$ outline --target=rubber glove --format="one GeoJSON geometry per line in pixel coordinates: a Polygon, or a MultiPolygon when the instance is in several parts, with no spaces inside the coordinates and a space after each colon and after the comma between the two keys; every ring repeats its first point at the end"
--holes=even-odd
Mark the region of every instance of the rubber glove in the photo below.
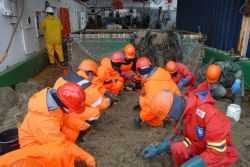
{"type": "Polygon", "coordinates": [[[196,155],[196,156],[187,161],[180,166],[182,167],[207,167],[206,163],[203,161],[199,155],[196,155]]]}
{"type": "Polygon", "coordinates": [[[91,156],[87,158],[86,161],[85,161],[88,167],[96,167],[96,165],[94,157],[91,156]]]}
{"type": "Polygon", "coordinates": [[[129,87],[134,88],[135,87],[135,83],[133,82],[124,82],[124,87],[129,87]]]}
{"type": "Polygon", "coordinates": [[[159,145],[157,146],[149,146],[144,149],[140,155],[144,157],[144,158],[148,158],[153,157],[156,155],[160,154],[161,153],[170,151],[170,140],[166,139],[159,145]]]}
{"type": "Polygon", "coordinates": [[[178,84],[178,88],[181,89],[184,87],[182,86],[186,84],[189,83],[190,79],[189,81],[189,78],[185,77],[187,78],[182,79],[178,84]]]}
{"type": "Polygon", "coordinates": [[[180,81],[177,86],[178,86],[179,89],[182,89],[184,84],[182,83],[184,82],[180,81]]]}
{"type": "Polygon", "coordinates": [[[103,94],[106,96],[106,97],[110,99],[114,102],[114,101],[118,101],[117,95],[111,93],[107,91],[103,94]]]}
{"type": "Polygon", "coordinates": [[[141,120],[139,116],[137,116],[134,121],[136,126],[139,127],[141,126],[141,120]]]}
{"type": "Polygon", "coordinates": [[[188,84],[190,81],[190,79],[186,77],[187,78],[182,79],[183,84],[188,84]]]}
{"type": "Polygon", "coordinates": [[[234,93],[235,93],[239,91],[241,86],[241,80],[240,79],[236,79],[231,88],[233,94],[234,93]]]}

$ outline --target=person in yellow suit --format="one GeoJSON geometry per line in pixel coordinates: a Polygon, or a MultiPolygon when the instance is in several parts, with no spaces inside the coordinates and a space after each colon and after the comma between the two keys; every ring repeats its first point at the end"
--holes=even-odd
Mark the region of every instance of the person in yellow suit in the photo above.
{"type": "Polygon", "coordinates": [[[45,36],[46,44],[48,52],[49,60],[51,64],[55,64],[54,55],[54,51],[56,50],[58,57],[58,58],[60,62],[64,62],[64,58],[62,46],[62,36],[61,32],[63,28],[63,27],[60,20],[57,18],[52,15],[54,15],[54,11],[52,7],[47,7],[46,9],[46,13],[48,14],[42,21],[39,26],[40,29],[44,29],[45,33],[45,36]]]}

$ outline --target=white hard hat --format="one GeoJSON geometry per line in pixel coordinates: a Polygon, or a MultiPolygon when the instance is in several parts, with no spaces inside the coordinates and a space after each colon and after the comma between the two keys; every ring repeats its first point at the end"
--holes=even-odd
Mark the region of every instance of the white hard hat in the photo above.
{"type": "Polygon", "coordinates": [[[46,9],[46,13],[54,13],[54,11],[52,7],[47,7],[46,9]]]}

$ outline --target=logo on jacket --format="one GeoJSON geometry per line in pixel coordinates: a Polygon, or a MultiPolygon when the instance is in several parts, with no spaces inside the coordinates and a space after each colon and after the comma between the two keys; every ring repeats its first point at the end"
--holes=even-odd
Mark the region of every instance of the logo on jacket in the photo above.
{"type": "Polygon", "coordinates": [[[196,113],[199,117],[204,118],[206,114],[207,113],[199,109],[197,109],[196,113]]]}
{"type": "Polygon", "coordinates": [[[201,140],[203,140],[205,133],[205,128],[200,126],[195,126],[195,130],[197,137],[201,140]]]}

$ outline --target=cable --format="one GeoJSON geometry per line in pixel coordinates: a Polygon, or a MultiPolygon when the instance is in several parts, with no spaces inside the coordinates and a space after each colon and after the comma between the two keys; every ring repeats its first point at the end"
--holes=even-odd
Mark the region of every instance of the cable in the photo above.
{"type": "Polygon", "coordinates": [[[8,52],[10,48],[11,44],[13,40],[14,35],[16,31],[18,25],[20,21],[23,14],[24,8],[24,1],[26,0],[23,0],[22,3],[22,7],[20,15],[18,18],[17,22],[14,27],[10,38],[9,42],[5,51],[1,56],[0,60],[0,64],[2,64],[2,63],[8,56],[8,52]]]}
{"type": "MultiPolygon", "coordinates": [[[[68,66],[62,66],[54,56],[53,58],[58,66],[62,69],[69,69],[68,66]]],[[[48,52],[45,48],[43,51],[44,52],[47,54],[48,54],[48,52]]]]}

